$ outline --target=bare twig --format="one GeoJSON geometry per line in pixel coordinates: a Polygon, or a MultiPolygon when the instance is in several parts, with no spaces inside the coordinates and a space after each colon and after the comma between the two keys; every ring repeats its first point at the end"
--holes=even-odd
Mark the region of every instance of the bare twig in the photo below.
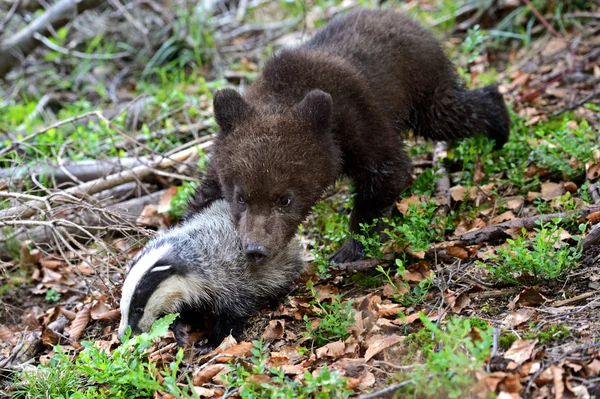
{"type": "Polygon", "coordinates": [[[111,54],[90,54],[84,53],[74,50],[70,50],[60,46],[52,42],[44,36],[34,31],[33,37],[43,43],[47,47],[62,54],[72,56],[83,59],[96,60],[113,60],[122,58],[132,55],[127,51],[111,54]]]}
{"type": "Polygon", "coordinates": [[[552,117],[558,116],[567,111],[569,111],[579,107],[580,106],[595,98],[596,96],[600,95],[600,91],[594,91],[576,102],[549,115],[552,117]]]}
{"type": "MultiPolygon", "coordinates": [[[[78,195],[89,195],[115,187],[122,184],[146,177],[152,173],[154,169],[164,169],[173,166],[176,162],[181,162],[197,151],[197,148],[202,148],[212,143],[205,143],[205,144],[187,149],[174,154],[170,157],[153,162],[148,165],[141,165],[129,170],[123,171],[98,179],[93,180],[70,188],[66,190],[58,192],[55,196],[60,196],[65,194],[78,195]]],[[[22,205],[7,209],[0,212],[0,220],[17,217],[22,218],[28,218],[35,214],[36,211],[41,209],[49,200],[48,196],[36,200],[30,201],[22,205]]]]}
{"type": "Polygon", "coordinates": [[[0,78],[4,77],[9,70],[19,62],[20,59],[29,54],[37,47],[39,42],[35,37],[36,33],[46,36],[51,30],[55,30],[65,25],[73,19],[73,17],[89,9],[95,8],[103,2],[100,0],[61,0],[54,4],[39,17],[32,22],[25,28],[13,36],[4,41],[0,45],[0,78]]]}
{"type": "MultiPolygon", "coordinates": [[[[52,242],[55,234],[72,234],[86,230],[101,231],[138,231],[139,227],[132,224],[141,213],[146,205],[157,203],[165,191],[161,191],[104,208],[99,208],[92,206],[85,207],[63,218],[53,219],[45,221],[27,220],[0,220],[0,226],[23,227],[27,229],[8,236],[0,235],[0,259],[7,260],[11,258],[9,251],[9,243],[30,240],[37,246],[52,242]],[[62,227],[59,232],[56,227],[62,227]]],[[[84,234],[89,238],[93,239],[95,235],[84,234]]]]}

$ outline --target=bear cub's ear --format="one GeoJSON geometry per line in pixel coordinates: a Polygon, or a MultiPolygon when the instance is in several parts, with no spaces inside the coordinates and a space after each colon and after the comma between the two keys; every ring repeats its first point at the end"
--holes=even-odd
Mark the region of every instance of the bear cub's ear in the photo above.
{"type": "Polygon", "coordinates": [[[296,106],[301,118],[309,123],[314,133],[324,133],[329,132],[332,124],[333,114],[333,103],[332,98],[329,94],[319,90],[313,90],[306,94],[306,95],[302,101],[296,106]]]}
{"type": "Polygon", "coordinates": [[[250,111],[250,107],[236,90],[230,88],[226,88],[215,92],[213,99],[213,106],[215,119],[220,128],[220,134],[227,134],[232,131],[235,127],[245,119],[250,111]]]}

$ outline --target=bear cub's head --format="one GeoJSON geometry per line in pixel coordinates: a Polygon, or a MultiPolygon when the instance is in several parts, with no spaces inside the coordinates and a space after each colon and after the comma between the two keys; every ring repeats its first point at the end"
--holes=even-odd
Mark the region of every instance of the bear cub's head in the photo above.
{"type": "Polygon", "coordinates": [[[295,234],[299,225],[308,215],[313,205],[321,199],[326,189],[333,184],[341,169],[340,150],[332,135],[333,121],[333,103],[330,95],[319,90],[310,91],[298,102],[291,101],[286,105],[277,100],[247,101],[236,90],[224,89],[217,92],[214,97],[214,114],[220,129],[216,142],[213,160],[225,199],[229,202],[235,224],[242,240],[243,249],[250,260],[256,264],[284,249],[295,234]]]}

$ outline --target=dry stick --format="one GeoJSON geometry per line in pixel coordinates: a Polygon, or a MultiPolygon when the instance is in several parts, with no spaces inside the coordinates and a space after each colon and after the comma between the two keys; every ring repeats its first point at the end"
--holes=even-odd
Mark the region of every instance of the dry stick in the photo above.
{"type": "Polygon", "coordinates": [[[436,142],[433,154],[433,161],[434,167],[437,167],[436,174],[440,177],[436,183],[436,196],[442,207],[441,211],[445,217],[449,212],[451,207],[450,184],[450,180],[446,169],[443,163],[443,159],[447,157],[448,146],[446,142],[440,141],[441,142],[436,142]]]}
{"type": "Polygon", "coordinates": [[[570,111],[582,105],[595,98],[595,97],[600,95],[600,91],[594,91],[571,105],[561,109],[549,115],[552,117],[558,116],[567,111],[570,111]]]}
{"type": "MultiPolygon", "coordinates": [[[[570,212],[557,213],[533,216],[519,219],[515,219],[505,222],[475,230],[461,235],[450,241],[457,242],[464,245],[472,245],[488,241],[503,240],[509,237],[505,230],[512,228],[531,230],[534,228],[537,222],[546,223],[556,218],[564,218],[574,215],[570,212]]],[[[600,212],[600,205],[594,205],[581,209],[578,214],[579,218],[583,218],[592,213],[600,212]]],[[[443,244],[448,245],[448,243],[442,243],[437,246],[443,244]]]]}
{"type": "Polygon", "coordinates": [[[559,301],[552,303],[553,307],[559,307],[572,305],[586,299],[593,297],[598,294],[595,292],[589,292],[571,298],[559,301]]]}
{"type": "Polygon", "coordinates": [[[74,50],[70,50],[60,46],[54,43],[44,36],[34,31],[33,37],[41,42],[50,49],[62,54],[78,58],[92,60],[113,60],[123,58],[131,55],[131,53],[127,51],[117,53],[109,54],[90,54],[81,52],[74,50]]]}
{"type": "Polygon", "coordinates": [[[34,36],[37,33],[45,36],[52,30],[56,30],[64,26],[72,20],[77,15],[89,9],[95,8],[102,3],[102,0],[61,0],[54,4],[40,16],[33,21],[25,28],[6,40],[0,44],[0,78],[2,78],[19,62],[20,58],[28,55],[38,46],[39,42],[34,36]]]}
{"type": "MultiPolygon", "coordinates": [[[[183,150],[169,157],[156,162],[152,162],[148,165],[141,165],[129,170],[123,171],[101,178],[84,183],[56,193],[55,195],[59,196],[63,194],[80,195],[91,195],[137,179],[141,179],[153,173],[153,169],[164,169],[173,166],[175,163],[182,162],[199,149],[203,149],[211,145],[211,141],[198,146],[183,150]]],[[[43,205],[47,203],[49,196],[42,197],[38,200],[30,201],[22,205],[11,208],[0,212],[0,220],[11,218],[28,218],[35,214],[36,211],[42,209],[43,205]]]]}
{"type": "Polygon", "coordinates": [[[581,240],[581,244],[584,251],[590,248],[594,245],[600,242],[600,224],[596,224],[588,234],[581,240]]]}
{"type": "Polygon", "coordinates": [[[69,234],[80,231],[81,228],[89,230],[105,230],[108,226],[111,230],[118,231],[124,231],[130,228],[126,226],[122,227],[117,226],[119,222],[107,217],[110,212],[120,211],[123,218],[123,222],[133,222],[139,216],[146,205],[156,204],[165,191],[160,191],[143,197],[133,199],[107,207],[103,212],[89,209],[85,209],[61,219],[57,219],[46,221],[22,220],[16,220],[0,221],[0,227],[5,226],[16,227],[20,226],[30,228],[27,230],[16,234],[10,237],[0,235],[0,259],[7,260],[11,258],[8,248],[8,241],[15,241],[22,242],[26,240],[30,240],[37,245],[44,244],[51,242],[53,238],[52,234],[55,230],[56,226],[60,226],[69,234]]]}

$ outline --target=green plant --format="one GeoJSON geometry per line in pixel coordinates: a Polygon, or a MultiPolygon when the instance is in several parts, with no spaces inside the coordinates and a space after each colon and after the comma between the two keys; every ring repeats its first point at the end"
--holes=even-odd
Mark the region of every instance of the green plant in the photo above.
{"type": "MultiPolygon", "coordinates": [[[[491,277],[497,281],[507,284],[518,284],[523,278],[530,277],[537,281],[552,279],[559,279],[563,277],[574,268],[582,253],[582,249],[579,244],[574,248],[565,243],[559,243],[561,219],[554,219],[547,223],[542,223],[534,229],[537,234],[532,239],[528,239],[526,230],[522,229],[522,234],[514,240],[508,239],[506,245],[497,248],[497,254],[489,258],[488,263],[476,262],[481,266],[485,267],[490,273],[491,277]]],[[[579,229],[583,232],[586,225],[580,225],[579,229]]],[[[580,237],[574,237],[578,242],[580,237]]]]}
{"type": "Polygon", "coordinates": [[[490,37],[480,31],[480,25],[476,24],[473,28],[468,29],[467,36],[462,43],[461,50],[462,53],[468,56],[468,63],[472,62],[480,55],[480,51],[482,51],[483,43],[490,37]]]}
{"type": "Polygon", "coordinates": [[[178,187],[176,195],[171,199],[171,204],[169,211],[169,215],[175,218],[179,219],[183,218],[188,203],[192,198],[195,191],[198,185],[197,183],[185,182],[182,186],[178,187]]]}
{"type": "MultiPolygon", "coordinates": [[[[387,243],[402,252],[408,248],[413,252],[418,252],[427,250],[430,246],[432,242],[439,241],[443,238],[445,220],[442,220],[436,212],[437,208],[435,201],[425,201],[418,203],[413,203],[409,204],[407,212],[393,219],[382,219],[382,222],[387,226],[382,230],[387,239],[387,243]]],[[[367,257],[374,258],[380,258],[384,255],[381,236],[372,232],[378,221],[374,220],[373,224],[361,224],[361,229],[363,233],[362,235],[353,234],[353,237],[363,245],[367,257]]]]}
{"type": "Polygon", "coordinates": [[[161,370],[147,358],[148,350],[155,339],[166,334],[169,326],[178,315],[169,315],[155,322],[150,332],[130,338],[130,328],[122,340],[122,344],[111,352],[99,348],[91,341],[81,342],[83,348],[78,354],[71,356],[65,353],[59,345],[54,348],[56,353],[46,365],[40,365],[33,371],[21,371],[13,380],[12,398],[41,399],[50,398],[89,399],[117,398],[129,399],[153,397],[155,391],[169,392],[181,399],[198,398],[190,390],[179,385],[177,376],[184,352],[179,349],[175,361],[170,364],[168,369],[161,370]],[[162,382],[157,378],[160,372],[162,382]]]}
{"type": "Polygon", "coordinates": [[[347,331],[348,327],[355,322],[352,306],[353,299],[342,303],[342,298],[338,295],[333,297],[330,303],[318,300],[318,295],[313,284],[310,280],[307,283],[307,287],[314,299],[310,303],[310,308],[320,320],[317,326],[313,326],[308,315],[304,316],[307,331],[304,334],[312,339],[317,346],[321,346],[333,341],[347,339],[351,334],[347,331]]]}
{"type": "Polygon", "coordinates": [[[346,379],[336,371],[330,371],[326,365],[319,369],[315,376],[306,370],[303,376],[304,382],[288,378],[282,368],[267,368],[265,361],[268,356],[265,351],[262,341],[253,341],[252,356],[248,359],[232,361],[233,370],[225,376],[228,382],[229,393],[236,389],[241,398],[248,399],[276,398],[281,399],[309,398],[328,399],[326,398],[339,399],[348,398],[352,392],[346,388],[346,379]],[[263,376],[260,380],[253,378],[255,376],[263,376]]]}
{"type": "Polygon", "coordinates": [[[420,318],[426,328],[419,332],[413,341],[418,341],[426,359],[424,364],[416,365],[406,378],[414,382],[408,386],[405,393],[419,397],[436,397],[459,398],[466,397],[475,380],[475,373],[482,370],[489,355],[492,341],[492,329],[475,330],[469,319],[452,318],[443,328],[436,325],[421,313],[420,318]],[[474,340],[472,336],[479,336],[474,340]]]}
{"type": "Polygon", "coordinates": [[[433,286],[432,276],[420,282],[412,288],[410,286],[404,279],[406,271],[402,260],[396,258],[395,263],[397,268],[396,270],[400,279],[399,283],[394,282],[389,271],[386,271],[382,266],[378,266],[376,270],[383,274],[384,277],[397,293],[391,298],[404,306],[413,306],[422,303],[433,286]],[[404,290],[399,290],[398,285],[403,286],[404,290]]]}
{"type": "Polygon", "coordinates": [[[57,291],[53,289],[49,289],[46,291],[45,300],[48,302],[54,302],[54,303],[59,301],[61,297],[61,294],[57,291]]]}
{"type": "Polygon", "coordinates": [[[432,168],[426,168],[422,173],[418,175],[414,182],[403,192],[402,197],[409,197],[410,195],[425,196],[430,197],[435,194],[435,188],[436,184],[440,177],[432,168]]]}

